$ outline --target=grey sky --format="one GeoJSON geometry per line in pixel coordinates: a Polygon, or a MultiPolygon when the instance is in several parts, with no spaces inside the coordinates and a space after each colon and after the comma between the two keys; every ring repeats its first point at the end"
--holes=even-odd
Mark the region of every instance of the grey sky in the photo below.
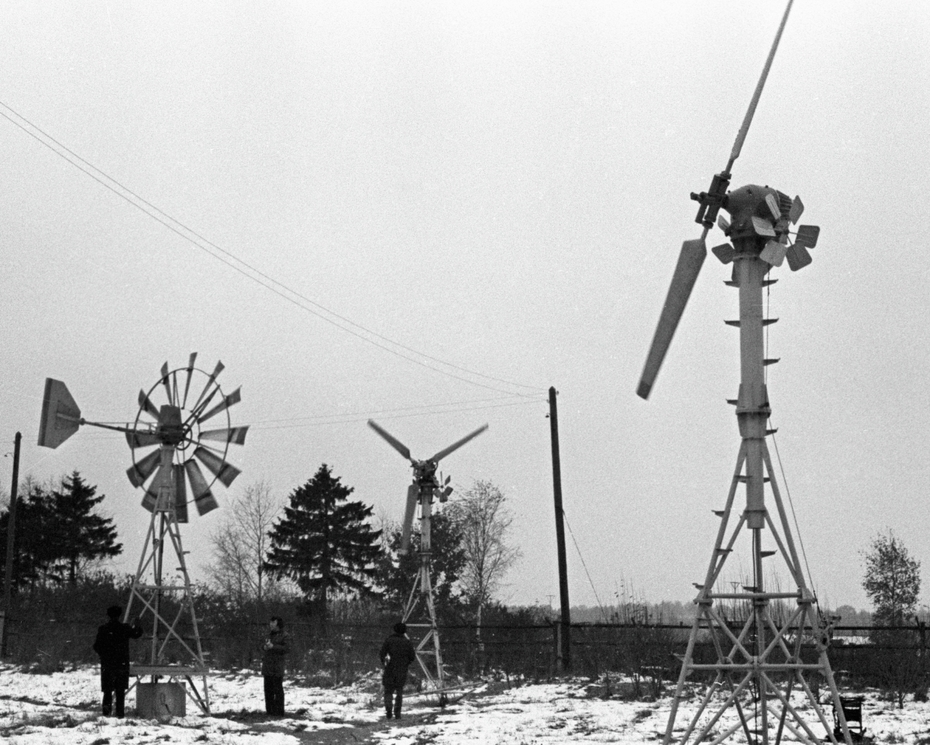
{"type": "MultiPolygon", "coordinates": [[[[525,554],[502,598],[515,603],[544,602],[557,591],[546,388],[554,384],[559,395],[565,510],[595,589],[568,539],[572,602],[611,602],[621,586],[649,600],[689,599],[704,571],[740,444],[730,399],[738,386],[737,332],[721,323],[738,312],[727,269],[709,257],[649,402],[635,397],[637,381],[682,240],[700,236],[690,195],[723,168],[783,11],[782,3],[752,2],[577,3],[6,3],[0,71],[0,157],[3,163],[0,299],[0,438],[24,432],[23,473],[42,479],[78,469],[105,493],[126,548],[125,571],[134,569],[148,517],[123,473],[132,461],[121,437],[85,428],[55,452],[35,447],[44,377],[64,379],[89,420],[133,420],[138,390],[155,384],[163,361],[179,368],[194,350],[205,368],[222,358],[224,387],[243,386],[233,423],[253,425],[246,445],[233,459],[244,471],[232,492],[264,477],[282,497],[309,478],[323,461],[381,515],[399,519],[410,468],[363,423],[371,416],[424,458],[488,421],[490,430],[442,463],[458,486],[489,478],[506,492],[517,518],[514,538],[525,554]],[[14,124],[12,110],[212,244],[197,247],[78,170],[14,124]],[[256,282],[255,269],[303,297],[256,282]]],[[[797,1],[732,182],[768,184],[805,200],[805,221],[823,228],[813,264],[795,275],[782,266],[770,294],[770,356],[782,359],[768,374],[776,443],[820,600],[865,607],[859,553],[877,531],[893,528],[918,559],[930,560],[927,347],[928,267],[922,240],[927,225],[930,14],[922,3],[797,1]]],[[[205,563],[215,512],[187,526],[195,566],[205,563]]],[[[0,460],[0,484],[9,485],[11,462],[0,460]]]]}

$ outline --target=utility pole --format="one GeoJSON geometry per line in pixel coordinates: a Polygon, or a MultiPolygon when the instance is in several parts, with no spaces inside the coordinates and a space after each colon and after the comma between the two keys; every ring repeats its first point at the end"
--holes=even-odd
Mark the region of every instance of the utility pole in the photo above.
{"type": "Polygon", "coordinates": [[[14,550],[15,520],[17,500],[18,479],[21,433],[16,431],[14,442],[14,446],[12,480],[8,519],[3,612],[0,616],[0,657],[6,657],[7,643],[8,623],[11,619],[11,591],[14,550]]]}
{"type": "Polygon", "coordinates": [[[556,529],[561,613],[558,656],[562,670],[567,670],[571,668],[570,623],[570,613],[564,528],[561,481],[557,405],[556,399],[557,393],[555,387],[549,387],[550,420],[556,529]]]}

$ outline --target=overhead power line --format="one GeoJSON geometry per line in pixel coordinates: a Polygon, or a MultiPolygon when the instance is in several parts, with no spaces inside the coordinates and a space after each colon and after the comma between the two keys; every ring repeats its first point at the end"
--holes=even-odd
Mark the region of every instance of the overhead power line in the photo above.
{"type": "Polygon", "coordinates": [[[1,100],[0,116],[5,119],[71,165],[143,213],[200,250],[290,303],[345,332],[377,348],[431,371],[469,384],[507,394],[532,396],[546,388],[511,381],[481,373],[435,357],[395,341],[329,309],[269,275],[213,242],[136,193],[79,155],[1,100]],[[517,393],[501,388],[502,385],[524,390],[528,393],[517,393]]]}

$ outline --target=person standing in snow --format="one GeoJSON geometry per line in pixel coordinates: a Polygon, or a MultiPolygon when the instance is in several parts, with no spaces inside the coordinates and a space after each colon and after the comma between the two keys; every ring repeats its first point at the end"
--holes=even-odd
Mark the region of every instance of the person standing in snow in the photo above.
{"type": "Polygon", "coordinates": [[[409,665],[417,658],[413,645],[406,635],[406,623],[400,622],[393,627],[393,634],[385,640],[380,650],[379,655],[383,671],[384,701],[387,718],[400,718],[403,698],[403,688],[406,682],[409,665]]]}
{"type": "Polygon", "coordinates": [[[264,685],[266,711],[269,715],[284,716],[284,699],[283,680],[285,664],[285,657],[289,649],[289,639],[283,628],[283,620],[278,616],[272,616],[269,622],[269,634],[263,647],[262,670],[264,685]]]}
{"type": "Polygon", "coordinates": [[[119,621],[123,609],[115,604],[107,609],[108,622],[99,627],[92,649],[99,655],[101,668],[102,712],[104,716],[110,716],[112,711],[118,719],[124,716],[125,695],[129,685],[130,660],[129,655],[129,640],[141,637],[144,631],[136,620],[132,625],[119,621]],[[115,713],[112,709],[115,701],[115,713]]]}

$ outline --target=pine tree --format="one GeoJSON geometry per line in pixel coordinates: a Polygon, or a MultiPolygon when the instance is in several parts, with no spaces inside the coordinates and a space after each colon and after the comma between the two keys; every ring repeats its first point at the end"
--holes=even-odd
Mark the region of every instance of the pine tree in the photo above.
{"type": "Polygon", "coordinates": [[[54,520],[51,529],[56,538],[56,550],[57,560],[53,563],[67,578],[68,584],[75,585],[81,569],[87,562],[119,555],[122,551],[122,544],[117,542],[117,532],[112,520],[97,514],[95,510],[105,497],[96,495],[96,487],[86,483],[77,470],[71,476],[62,478],[60,488],[52,491],[50,497],[54,520]]]}
{"type": "Polygon", "coordinates": [[[333,476],[330,468],[324,463],[311,480],[291,493],[282,518],[275,523],[270,536],[271,544],[266,563],[268,570],[280,577],[287,577],[295,581],[318,616],[321,626],[325,628],[329,599],[334,592],[349,595],[370,594],[377,572],[375,564],[380,554],[379,540],[381,533],[370,526],[372,508],[348,498],[355,489],[341,484],[339,478],[333,476]]]}

